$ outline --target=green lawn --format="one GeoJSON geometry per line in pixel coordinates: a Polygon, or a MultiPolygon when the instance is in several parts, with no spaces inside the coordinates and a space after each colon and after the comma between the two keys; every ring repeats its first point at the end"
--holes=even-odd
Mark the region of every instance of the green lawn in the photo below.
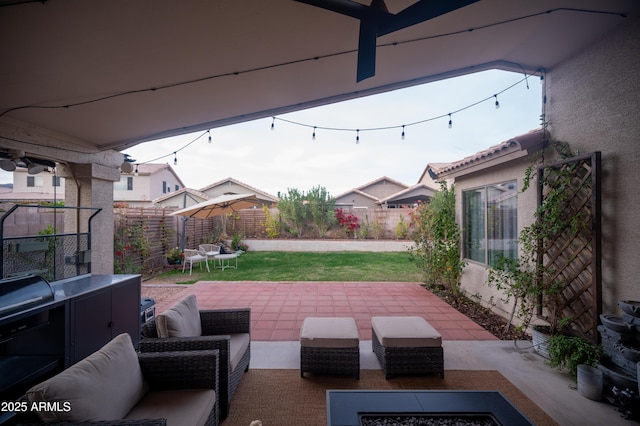
{"type": "Polygon", "coordinates": [[[255,252],[249,251],[238,258],[238,269],[211,269],[210,273],[194,264],[193,274],[189,276],[187,270],[183,275],[181,268],[164,273],[158,277],[162,280],[171,280],[177,283],[193,283],[198,281],[215,280],[242,281],[381,281],[422,282],[422,274],[410,259],[408,252],[255,252]]]}

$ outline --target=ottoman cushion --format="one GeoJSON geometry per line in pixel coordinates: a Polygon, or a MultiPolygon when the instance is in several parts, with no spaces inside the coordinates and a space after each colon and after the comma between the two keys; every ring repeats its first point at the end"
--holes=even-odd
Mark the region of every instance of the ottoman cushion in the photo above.
{"type": "Polygon", "coordinates": [[[359,337],[357,327],[354,318],[338,317],[307,317],[303,323],[300,334],[300,344],[304,347],[329,348],[350,348],[359,346],[359,337]]]}
{"type": "Polygon", "coordinates": [[[441,335],[428,322],[421,317],[412,316],[406,317],[372,317],[372,327],[382,346],[387,347],[440,347],[442,342],[441,335]]]}

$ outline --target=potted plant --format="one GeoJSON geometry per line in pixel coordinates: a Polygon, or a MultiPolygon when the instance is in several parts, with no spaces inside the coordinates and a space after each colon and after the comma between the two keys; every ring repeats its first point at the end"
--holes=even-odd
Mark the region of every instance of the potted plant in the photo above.
{"type": "Polygon", "coordinates": [[[181,264],[184,258],[184,254],[182,250],[178,247],[177,247],[170,249],[168,253],[165,256],[169,265],[177,265],[181,264]]]}
{"type": "Polygon", "coordinates": [[[546,361],[549,366],[560,369],[567,369],[570,377],[575,382],[577,379],[577,366],[581,364],[588,365],[592,367],[596,367],[602,355],[602,350],[600,346],[595,346],[582,337],[569,335],[564,333],[559,332],[550,336],[548,347],[549,355],[549,360],[546,361]]]}

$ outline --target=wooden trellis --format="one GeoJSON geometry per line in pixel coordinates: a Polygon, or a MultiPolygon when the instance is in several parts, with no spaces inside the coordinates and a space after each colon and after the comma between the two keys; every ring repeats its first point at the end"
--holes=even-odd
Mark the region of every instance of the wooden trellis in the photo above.
{"type": "Polygon", "coordinates": [[[550,275],[545,278],[561,283],[561,289],[554,304],[557,318],[571,318],[571,332],[594,343],[598,341],[597,323],[601,310],[601,224],[600,165],[601,161],[600,152],[572,158],[549,166],[539,167],[538,172],[538,205],[551,197],[560,195],[558,206],[560,210],[558,228],[549,234],[542,243],[542,250],[539,259],[543,264],[543,268],[550,275]]]}

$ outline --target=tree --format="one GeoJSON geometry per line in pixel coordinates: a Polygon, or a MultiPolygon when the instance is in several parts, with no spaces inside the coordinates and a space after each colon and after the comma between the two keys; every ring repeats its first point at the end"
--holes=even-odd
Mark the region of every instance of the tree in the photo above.
{"type": "Polygon", "coordinates": [[[308,209],[304,194],[305,193],[294,188],[288,188],[288,192],[280,198],[277,205],[282,219],[288,226],[290,230],[290,232],[299,238],[302,237],[308,216],[308,209]]]}
{"type": "Polygon", "coordinates": [[[323,186],[317,186],[308,191],[306,197],[308,212],[311,219],[318,232],[320,238],[323,238],[328,230],[336,221],[334,210],[335,206],[335,200],[323,186]]]}
{"type": "Polygon", "coordinates": [[[454,187],[448,188],[446,183],[442,181],[440,189],[435,195],[429,204],[421,204],[412,215],[412,225],[417,228],[413,238],[416,246],[410,250],[412,258],[420,269],[424,271],[426,286],[443,286],[454,292],[459,290],[461,276],[464,263],[461,259],[460,248],[460,230],[455,220],[455,192],[454,187]]]}

